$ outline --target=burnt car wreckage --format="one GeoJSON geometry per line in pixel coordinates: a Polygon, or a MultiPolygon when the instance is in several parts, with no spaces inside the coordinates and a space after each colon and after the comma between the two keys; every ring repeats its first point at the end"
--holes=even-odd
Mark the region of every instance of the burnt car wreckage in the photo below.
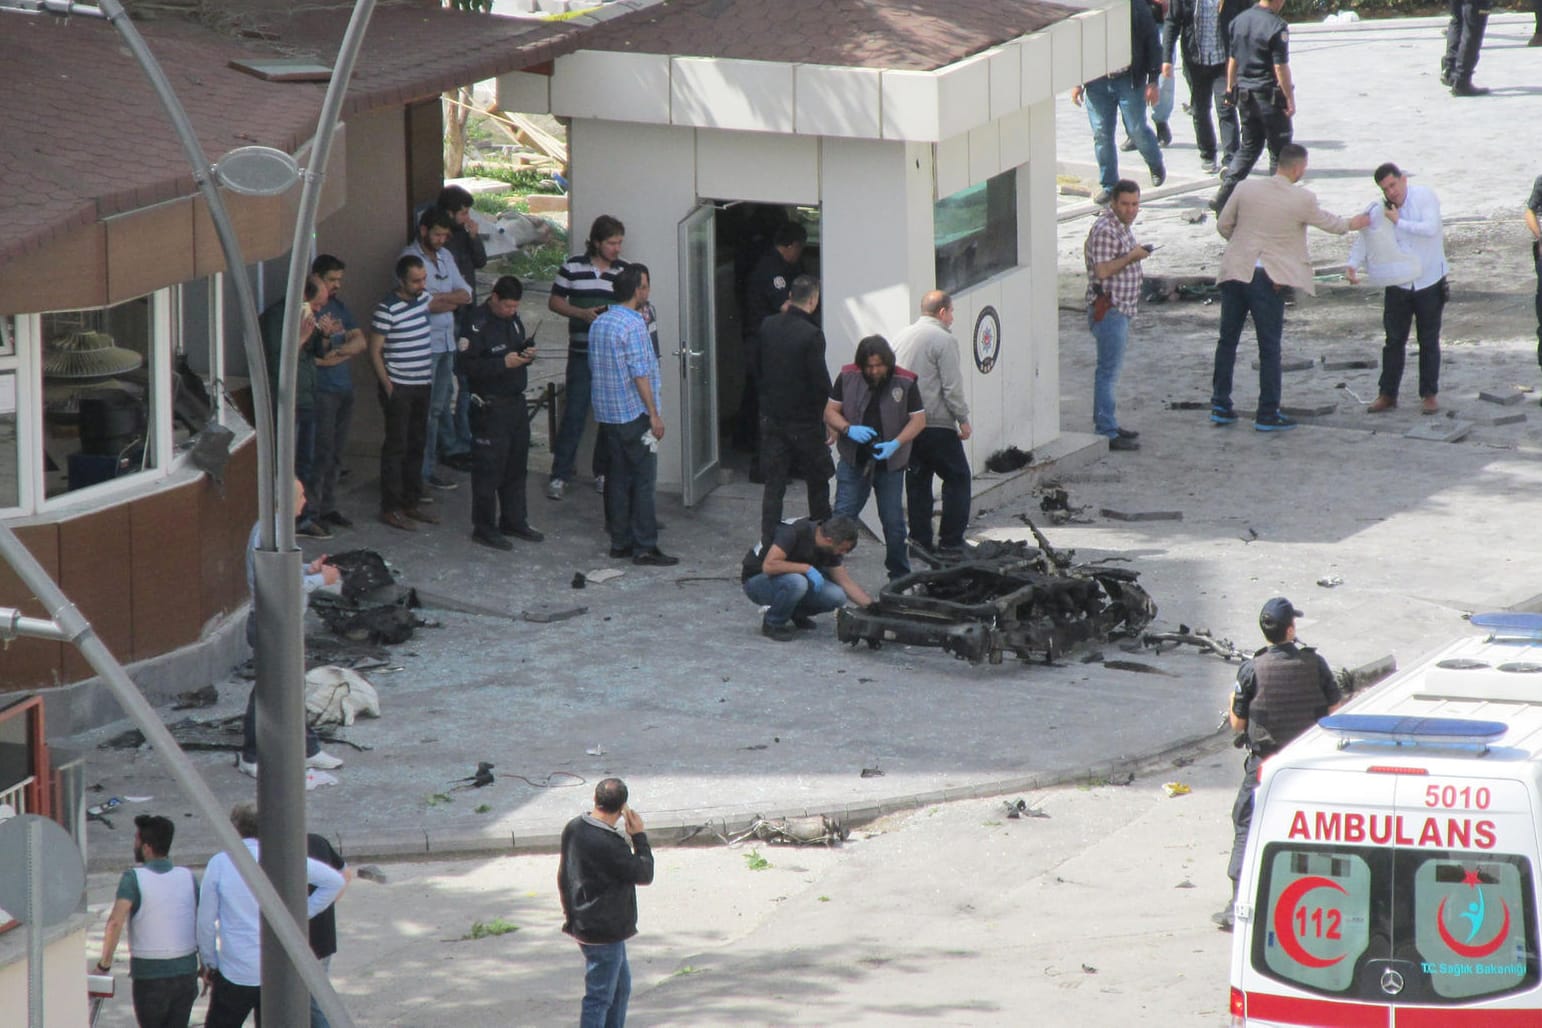
{"type": "Polygon", "coordinates": [[[968,545],[958,557],[946,557],[916,549],[915,555],[930,566],[890,581],[870,607],[840,609],[836,618],[837,639],[853,646],[862,641],[874,649],[886,642],[936,647],[973,663],[1001,664],[1008,650],[1021,659],[1055,660],[1080,643],[1137,635],[1156,616],[1156,604],[1138,582],[1138,571],[1108,566],[1108,560],[1075,564],[1074,551],[1058,552],[1030,521],[1037,544],[989,541],[968,545]]]}

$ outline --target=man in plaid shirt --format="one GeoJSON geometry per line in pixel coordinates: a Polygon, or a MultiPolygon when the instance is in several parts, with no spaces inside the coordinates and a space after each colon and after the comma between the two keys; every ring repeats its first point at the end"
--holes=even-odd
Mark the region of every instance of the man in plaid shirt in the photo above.
{"type": "Polygon", "coordinates": [[[672,566],[679,561],[658,549],[655,498],[657,443],[666,433],[660,412],[661,374],[643,311],[649,301],[650,285],[649,270],[640,263],[630,263],[617,275],[612,284],[612,303],[589,325],[588,342],[592,407],[609,463],[604,486],[606,520],[611,539],[611,558],[630,558],[637,565],[672,566]]]}
{"type": "Polygon", "coordinates": [[[1095,432],[1107,438],[1110,451],[1133,451],[1139,449],[1138,432],[1120,427],[1116,414],[1114,391],[1122,365],[1131,320],[1137,312],[1143,275],[1141,264],[1151,250],[1138,244],[1130,228],[1139,211],[1140,188],[1131,180],[1119,180],[1111,189],[1111,201],[1094,222],[1084,246],[1084,259],[1090,281],[1086,295],[1089,327],[1097,345],[1097,365],[1095,374],[1093,407],[1095,432]]]}

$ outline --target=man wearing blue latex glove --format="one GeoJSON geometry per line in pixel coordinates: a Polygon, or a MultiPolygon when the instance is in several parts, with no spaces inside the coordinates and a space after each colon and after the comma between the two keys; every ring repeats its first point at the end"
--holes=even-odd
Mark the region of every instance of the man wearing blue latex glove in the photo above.
{"type": "Polygon", "coordinates": [[[859,342],[854,362],[842,368],[825,409],[825,422],[838,437],[837,487],[834,514],[855,518],[875,493],[886,545],[886,568],[891,580],[911,572],[906,546],[907,528],[903,504],[904,474],[910,452],[910,444],[927,424],[915,373],[898,366],[892,348],[883,336],[872,334],[859,342]]]}
{"type": "Polygon", "coordinates": [[[855,547],[860,527],[853,518],[836,516],[821,523],[806,518],[778,525],[769,546],[758,542],[744,557],[740,573],[744,592],[755,603],[767,606],[761,634],[778,642],[795,638],[798,630],[814,629],[813,616],[842,606],[849,600],[863,606],[871,605],[873,599],[852,580],[842,561],[855,547]]]}

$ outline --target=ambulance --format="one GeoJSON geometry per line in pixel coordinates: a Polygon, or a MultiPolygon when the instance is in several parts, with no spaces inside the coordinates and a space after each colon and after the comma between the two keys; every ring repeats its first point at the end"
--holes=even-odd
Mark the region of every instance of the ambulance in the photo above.
{"type": "Polygon", "coordinates": [[[1347,1028],[1538,1028],[1542,1023],[1538,904],[1542,876],[1542,615],[1504,613],[1473,616],[1474,633],[1357,697],[1263,763],[1236,904],[1229,1007],[1232,1026],[1343,1026],[1347,1028]]]}

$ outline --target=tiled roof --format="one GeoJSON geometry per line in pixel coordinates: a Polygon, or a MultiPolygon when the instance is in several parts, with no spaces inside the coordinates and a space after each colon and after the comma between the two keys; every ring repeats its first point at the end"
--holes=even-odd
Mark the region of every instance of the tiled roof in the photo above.
{"type": "Polygon", "coordinates": [[[663,0],[658,4],[594,28],[582,38],[582,49],[922,71],[934,70],[1074,15],[1078,9],[1038,0],[663,0]]]}
{"type": "MultiPolygon", "coordinates": [[[[0,12],[0,179],[7,187],[0,199],[0,265],[21,259],[67,231],[121,213],[195,192],[188,162],[148,82],[115,31],[107,22],[77,16],[67,20],[0,12]]],[[[312,133],[326,85],[267,82],[227,67],[232,59],[283,56],[315,57],[331,65],[348,20],[347,5],[288,12],[289,3],[233,2],[246,37],[174,17],[136,23],[187,109],[207,154],[214,160],[236,146],[264,143],[292,153],[312,133]]],[[[344,111],[344,117],[431,97],[455,86],[542,64],[571,49],[582,28],[563,23],[544,24],[442,9],[435,5],[387,0],[373,14],[344,111]]]]}

